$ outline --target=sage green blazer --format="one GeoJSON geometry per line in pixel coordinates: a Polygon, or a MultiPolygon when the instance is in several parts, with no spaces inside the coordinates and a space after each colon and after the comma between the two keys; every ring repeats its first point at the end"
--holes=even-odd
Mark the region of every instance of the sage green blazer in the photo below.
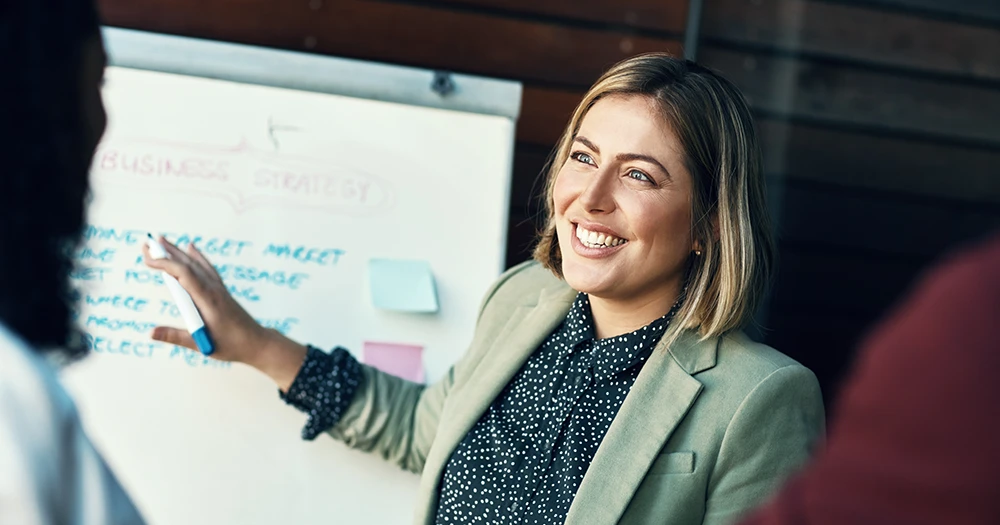
{"type": "MultiPolygon", "coordinates": [[[[740,332],[703,341],[688,333],[668,349],[659,344],[643,367],[595,455],[572,504],[565,523],[572,525],[657,524],[728,524],[763,501],[806,460],[824,430],[824,414],[818,382],[809,370],[772,348],[755,343],[740,332]]],[[[365,378],[349,409],[330,433],[350,446],[374,453],[409,471],[421,474],[414,524],[433,524],[442,474],[452,452],[527,359],[566,316],[577,293],[538,264],[529,262],[507,271],[490,289],[483,302],[472,342],[465,356],[439,381],[426,387],[365,367],[365,378]]]]}

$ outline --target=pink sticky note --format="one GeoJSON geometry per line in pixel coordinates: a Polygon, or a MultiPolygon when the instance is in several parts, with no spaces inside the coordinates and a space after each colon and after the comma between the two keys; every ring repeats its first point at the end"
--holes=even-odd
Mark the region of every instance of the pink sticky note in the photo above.
{"type": "Polygon", "coordinates": [[[416,345],[365,341],[363,348],[363,362],[368,365],[390,374],[415,382],[423,383],[425,379],[425,373],[422,360],[423,347],[416,345]]]}

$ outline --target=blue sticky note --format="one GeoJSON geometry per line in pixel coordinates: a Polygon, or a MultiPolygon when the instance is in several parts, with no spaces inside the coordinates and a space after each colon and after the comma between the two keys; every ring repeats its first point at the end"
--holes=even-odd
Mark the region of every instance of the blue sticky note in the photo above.
{"type": "Polygon", "coordinates": [[[369,280],[371,295],[374,306],[381,309],[406,312],[417,312],[426,313],[437,312],[439,308],[434,279],[430,266],[426,261],[418,260],[386,259],[370,259],[369,264],[369,280]]]}

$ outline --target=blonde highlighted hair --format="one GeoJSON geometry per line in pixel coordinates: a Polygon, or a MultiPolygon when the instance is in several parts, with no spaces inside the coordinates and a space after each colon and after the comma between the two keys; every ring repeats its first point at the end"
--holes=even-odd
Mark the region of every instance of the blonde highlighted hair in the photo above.
{"type": "Polygon", "coordinates": [[[649,53],[627,59],[611,67],[590,89],[576,109],[547,166],[545,200],[547,219],[534,251],[534,258],[562,278],[561,257],[554,219],[553,190],[557,175],[569,156],[572,144],[584,117],[597,100],[612,95],[641,95],[656,102],[664,118],[683,146],[686,166],[692,178],[692,237],[700,248],[701,255],[690,254],[682,302],[664,338],[669,346],[685,330],[695,331],[703,338],[717,336],[748,325],[767,290],[773,273],[775,254],[766,199],[761,153],[750,109],[740,92],[733,84],[715,72],[692,62],[661,53],[649,53]]]}

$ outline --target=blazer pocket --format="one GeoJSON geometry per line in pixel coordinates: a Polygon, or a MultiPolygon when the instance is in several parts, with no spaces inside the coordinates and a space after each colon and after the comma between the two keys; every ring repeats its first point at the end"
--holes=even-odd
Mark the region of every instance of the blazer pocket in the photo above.
{"type": "Polygon", "coordinates": [[[690,451],[660,454],[651,466],[646,475],[681,474],[688,474],[694,472],[695,462],[695,453],[690,451]]]}

